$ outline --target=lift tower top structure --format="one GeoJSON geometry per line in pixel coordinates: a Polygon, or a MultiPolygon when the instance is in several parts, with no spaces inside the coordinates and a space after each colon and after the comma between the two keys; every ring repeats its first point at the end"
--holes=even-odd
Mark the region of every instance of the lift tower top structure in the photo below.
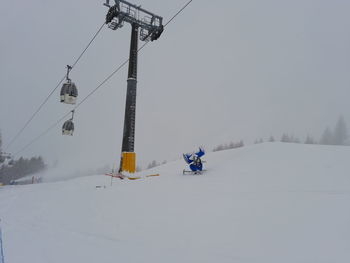
{"type": "Polygon", "coordinates": [[[154,14],[136,5],[130,3],[124,0],[114,0],[115,4],[110,6],[109,0],[106,0],[105,6],[109,7],[109,10],[106,16],[106,23],[110,29],[115,30],[122,27],[125,23],[129,23],[132,27],[129,60],[129,64],[127,84],[127,89],[125,111],[123,137],[119,172],[123,172],[134,173],[136,170],[136,153],[134,152],[135,134],[136,101],[137,79],[137,65],[138,43],[138,38],[142,41],[153,41],[158,39],[162,33],[164,29],[162,22],[162,17],[154,14]]]}

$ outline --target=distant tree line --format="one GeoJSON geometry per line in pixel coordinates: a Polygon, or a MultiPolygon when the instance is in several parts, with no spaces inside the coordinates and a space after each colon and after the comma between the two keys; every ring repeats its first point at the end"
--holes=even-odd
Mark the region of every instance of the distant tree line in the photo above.
{"type": "Polygon", "coordinates": [[[41,156],[28,159],[21,157],[17,160],[13,160],[10,156],[2,151],[2,146],[1,133],[0,135],[0,183],[9,184],[11,181],[19,179],[28,175],[36,173],[45,170],[46,166],[41,156]]]}
{"type": "MultiPolygon", "coordinates": [[[[214,146],[213,152],[225,150],[237,148],[243,147],[244,145],[244,144],[243,140],[241,140],[237,142],[232,142],[225,144],[221,144],[215,147],[214,146]]],[[[158,166],[163,165],[167,163],[167,161],[165,160],[162,162],[158,162],[155,160],[154,160],[148,164],[147,169],[150,169],[158,166]]]]}
{"type": "Polygon", "coordinates": [[[17,160],[13,162],[13,165],[2,165],[0,169],[0,182],[4,184],[9,184],[11,181],[16,180],[31,174],[34,174],[41,171],[45,169],[46,166],[41,156],[37,157],[33,157],[29,159],[26,159],[22,157],[17,160]]]}
{"type": "MultiPolygon", "coordinates": [[[[328,127],[325,129],[320,139],[318,140],[314,139],[314,137],[308,134],[304,140],[301,140],[293,135],[286,133],[282,134],[279,141],[287,143],[298,143],[311,144],[334,145],[350,145],[349,135],[348,133],[347,126],[343,117],[341,116],[336,123],[335,127],[332,130],[328,127]]],[[[239,148],[244,146],[243,140],[236,142],[231,142],[223,144],[218,145],[213,148],[213,152],[239,148]]],[[[150,169],[161,165],[166,163],[166,161],[160,162],[154,160],[148,164],[147,169],[150,169]]],[[[273,142],[277,141],[274,136],[271,135],[266,141],[269,142],[273,142]]],[[[265,142],[263,138],[260,138],[255,140],[255,144],[261,143],[265,142]]],[[[139,172],[142,169],[138,167],[139,172]]]]}
{"type": "MultiPolygon", "coordinates": [[[[167,163],[167,161],[165,160],[162,162],[158,162],[155,160],[154,160],[148,164],[147,169],[150,169],[158,166],[163,165],[167,163]]],[[[141,168],[140,169],[141,171],[141,168]]]]}
{"type": "Polygon", "coordinates": [[[214,147],[213,152],[225,150],[239,148],[244,146],[244,144],[243,140],[239,140],[241,141],[234,143],[236,142],[231,142],[227,144],[219,144],[218,146],[214,147]]]}
{"type": "MultiPolygon", "coordinates": [[[[314,137],[308,134],[303,142],[298,138],[294,136],[287,133],[283,133],[280,140],[281,142],[292,143],[316,144],[327,145],[350,145],[350,141],[346,123],[343,117],[341,116],[336,123],[335,127],[332,129],[328,127],[325,129],[320,139],[318,140],[314,139],[314,137]]],[[[265,141],[261,138],[255,140],[255,143],[261,143],[265,141]]],[[[271,135],[270,138],[266,141],[270,142],[274,142],[275,138],[271,135]]]]}

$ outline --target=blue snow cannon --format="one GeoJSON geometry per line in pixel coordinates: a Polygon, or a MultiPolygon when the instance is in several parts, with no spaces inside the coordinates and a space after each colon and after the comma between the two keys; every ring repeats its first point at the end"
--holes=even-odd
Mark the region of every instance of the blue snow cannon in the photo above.
{"type": "Polygon", "coordinates": [[[183,170],[183,174],[189,173],[192,174],[201,174],[203,170],[203,164],[201,158],[201,157],[205,155],[205,153],[204,149],[200,148],[199,147],[199,151],[195,153],[189,154],[183,154],[183,157],[186,163],[189,165],[190,171],[183,170]]]}

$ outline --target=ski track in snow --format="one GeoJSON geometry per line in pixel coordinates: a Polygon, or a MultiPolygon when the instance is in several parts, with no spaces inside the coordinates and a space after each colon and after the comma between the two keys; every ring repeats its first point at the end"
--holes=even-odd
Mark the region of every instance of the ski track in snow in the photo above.
{"type": "Polygon", "coordinates": [[[4,246],[5,262],[14,263],[31,262],[36,263],[81,262],[86,263],[135,262],[206,262],[271,263],[350,262],[350,161],[350,147],[271,143],[265,143],[232,150],[210,153],[204,156],[206,173],[202,175],[181,175],[186,163],[180,160],[140,173],[142,178],[134,181],[115,179],[110,187],[110,177],[102,175],[90,176],[60,182],[21,186],[7,186],[0,188],[0,215],[4,246]],[[160,173],[160,177],[145,177],[146,174],[160,173]]]}

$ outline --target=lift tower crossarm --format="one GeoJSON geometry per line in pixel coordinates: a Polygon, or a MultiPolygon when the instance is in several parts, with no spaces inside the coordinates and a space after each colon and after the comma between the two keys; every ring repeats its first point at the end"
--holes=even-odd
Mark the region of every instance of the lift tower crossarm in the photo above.
{"type": "Polygon", "coordinates": [[[144,9],[140,6],[130,3],[124,0],[114,0],[116,4],[112,6],[108,3],[111,1],[106,0],[105,6],[109,7],[108,15],[107,13],[106,18],[106,22],[111,29],[115,30],[123,26],[124,22],[126,22],[132,25],[137,25],[138,28],[140,28],[140,41],[152,41],[158,39],[162,32],[164,28],[162,22],[163,18],[151,12],[144,9]]]}

